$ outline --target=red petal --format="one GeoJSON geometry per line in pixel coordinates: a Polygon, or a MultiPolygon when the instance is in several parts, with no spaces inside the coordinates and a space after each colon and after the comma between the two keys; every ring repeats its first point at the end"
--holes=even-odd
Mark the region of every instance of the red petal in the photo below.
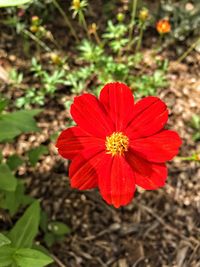
{"type": "Polygon", "coordinates": [[[71,106],[71,114],[76,123],[86,132],[98,137],[104,137],[112,133],[114,129],[113,123],[112,122],[107,115],[103,106],[98,100],[96,97],[90,94],[83,94],[83,95],[76,97],[75,98],[74,102],[71,106]]]}
{"type": "Polygon", "coordinates": [[[156,97],[146,97],[136,103],[133,110],[133,115],[132,119],[127,128],[125,132],[130,138],[134,139],[139,137],[143,137],[150,136],[156,133],[162,129],[166,123],[168,119],[168,112],[165,103],[158,98],[156,97]]]}
{"type": "Polygon", "coordinates": [[[165,164],[161,163],[159,164],[153,163],[151,164],[152,172],[150,176],[143,176],[143,175],[139,173],[135,173],[136,185],[137,185],[147,190],[154,190],[158,188],[163,187],[167,178],[167,166],[166,168],[165,164]]]}
{"type": "Polygon", "coordinates": [[[78,154],[81,150],[94,147],[105,149],[105,141],[102,139],[91,136],[90,136],[86,133],[79,127],[75,126],[75,127],[70,128],[63,131],[58,138],[56,145],[58,149],[59,154],[63,157],[69,159],[71,159],[78,154]]]}
{"type": "Polygon", "coordinates": [[[112,157],[109,155],[105,155],[102,163],[102,167],[99,171],[99,179],[98,181],[100,192],[102,196],[106,202],[113,205],[117,208],[121,206],[125,205],[129,203],[133,197],[135,189],[135,181],[132,170],[126,161],[124,157],[118,156],[112,157]]]}
{"type": "Polygon", "coordinates": [[[83,152],[73,159],[69,169],[69,175],[71,179],[71,186],[80,190],[84,190],[93,188],[98,186],[97,185],[98,180],[97,173],[97,169],[100,164],[105,153],[104,151],[94,148],[92,149],[84,150],[83,152]]]}
{"type": "Polygon", "coordinates": [[[100,94],[100,101],[102,102],[113,121],[115,125],[115,131],[121,131],[125,128],[132,117],[132,116],[134,101],[133,95],[129,87],[122,83],[116,82],[112,83],[110,83],[105,85],[100,94]]]}
{"type": "Polygon", "coordinates": [[[136,139],[130,142],[130,147],[135,151],[139,152],[140,156],[141,156],[149,161],[158,162],[164,162],[170,160],[176,155],[178,154],[179,148],[181,146],[182,142],[179,136],[176,132],[167,130],[164,130],[152,136],[144,138],[136,139]]]}
{"type": "Polygon", "coordinates": [[[155,163],[149,162],[143,159],[136,154],[131,151],[128,152],[126,158],[128,162],[132,168],[133,171],[135,176],[136,184],[137,185],[147,190],[153,190],[164,186],[167,176],[167,169],[164,163],[155,163]]]}

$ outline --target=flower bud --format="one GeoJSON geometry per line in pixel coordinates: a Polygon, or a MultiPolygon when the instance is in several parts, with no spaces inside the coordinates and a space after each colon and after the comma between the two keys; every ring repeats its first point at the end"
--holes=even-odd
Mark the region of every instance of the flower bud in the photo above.
{"type": "Polygon", "coordinates": [[[200,161],[200,153],[195,155],[194,154],[194,158],[196,161],[200,161]]]}
{"type": "Polygon", "coordinates": [[[32,16],[31,20],[33,24],[35,24],[39,22],[39,17],[37,16],[32,16]]]}
{"type": "Polygon", "coordinates": [[[89,27],[88,31],[90,35],[91,34],[95,34],[96,33],[98,28],[96,24],[97,23],[92,23],[89,27]]]}
{"type": "Polygon", "coordinates": [[[30,25],[30,30],[33,34],[34,33],[38,32],[39,28],[37,27],[39,26],[33,25],[31,27],[30,25]]]}
{"type": "Polygon", "coordinates": [[[52,62],[57,65],[61,65],[62,61],[59,55],[55,53],[51,53],[50,57],[52,62]]]}
{"type": "Polygon", "coordinates": [[[140,10],[139,15],[139,20],[143,22],[144,22],[148,19],[149,15],[149,10],[146,8],[144,7],[140,10]]]}
{"type": "Polygon", "coordinates": [[[125,15],[123,13],[119,13],[118,12],[117,17],[118,22],[123,22],[125,18],[125,15]]]}
{"type": "Polygon", "coordinates": [[[171,26],[169,20],[165,19],[162,19],[158,21],[156,25],[156,28],[159,34],[163,34],[167,33],[171,31],[171,26]]]}
{"type": "Polygon", "coordinates": [[[72,5],[72,7],[76,10],[80,9],[80,4],[81,6],[80,0],[73,0],[72,5]]]}

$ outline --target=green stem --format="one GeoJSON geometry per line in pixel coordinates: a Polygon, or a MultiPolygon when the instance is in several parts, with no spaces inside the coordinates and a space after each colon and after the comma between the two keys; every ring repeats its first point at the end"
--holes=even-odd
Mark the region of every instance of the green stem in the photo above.
{"type": "Polygon", "coordinates": [[[102,47],[102,44],[99,36],[97,32],[95,32],[94,35],[96,41],[99,46],[102,47]]]}
{"type": "Polygon", "coordinates": [[[194,157],[196,156],[191,156],[187,157],[175,157],[183,161],[194,161],[198,160],[194,157]]]}
{"type": "Polygon", "coordinates": [[[138,52],[140,50],[142,42],[143,37],[144,29],[145,24],[143,22],[140,28],[139,38],[136,46],[136,52],[138,52]]]}
{"type": "Polygon", "coordinates": [[[185,51],[187,52],[184,52],[182,56],[179,57],[177,61],[180,63],[182,61],[184,60],[182,59],[185,59],[189,53],[193,50],[200,41],[200,37],[185,51]]]}
{"type": "Polygon", "coordinates": [[[46,51],[49,52],[51,52],[51,50],[46,44],[33,34],[32,33],[25,29],[23,29],[22,32],[33,40],[46,51]]]}
{"type": "Polygon", "coordinates": [[[137,8],[137,4],[138,0],[133,0],[132,5],[132,11],[130,24],[129,37],[129,41],[130,43],[132,39],[133,29],[135,22],[136,12],[137,8]]]}
{"type": "Polygon", "coordinates": [[[80,22],[82,23],[85,30],[87,34],[89,39],[91,40],[91,37],[88,31],[88,28],[85,18],[84,14],[81,10],[79,14],[80,18],[80,22]]]}
{"type": "Polygon", "coordinates": [[[73,27],[68,17],[61,7],[57,1],[58,0],[52,0],[52,2],[54,5],[58,10],[64,19],[66,24],[69,28],[72,34],[78,43],[79,40],[77,35],[74,29],[73,28],[73,27]]]}

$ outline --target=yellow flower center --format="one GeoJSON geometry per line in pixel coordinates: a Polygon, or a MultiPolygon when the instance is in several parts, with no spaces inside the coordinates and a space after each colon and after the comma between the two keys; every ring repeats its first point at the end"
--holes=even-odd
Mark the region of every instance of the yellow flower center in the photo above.
{"type": "Polygon", "coordinates": [[[120,132],[115,132],[111,135],[106,137],[106,141],[105,143],[106,149],[106,153],[111,155],[114,156],[118,155],[123,156],[126,151],[128,151],[128,148],[129,140],[127,136],[120,132]]]}

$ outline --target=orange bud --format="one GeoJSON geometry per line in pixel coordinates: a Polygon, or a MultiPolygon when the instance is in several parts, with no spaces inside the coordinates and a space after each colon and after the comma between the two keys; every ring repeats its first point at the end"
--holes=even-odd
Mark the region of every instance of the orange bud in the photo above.
{"type": "Polygon", "coordinates": [[[98,28],[96,24],[97,23],[92,23],[89,27],[88,31],[89,31],[90,34],[95,34],[96,33],[98,28]]]}
{"type": "Polygon", "coordinates": [[[158,33],[163,34],[167,33],[171,31],[171,27],[170,22],[166,19],[162,19],[158,21],[156,25],[156,30],[157,28],[158,33]]]}

